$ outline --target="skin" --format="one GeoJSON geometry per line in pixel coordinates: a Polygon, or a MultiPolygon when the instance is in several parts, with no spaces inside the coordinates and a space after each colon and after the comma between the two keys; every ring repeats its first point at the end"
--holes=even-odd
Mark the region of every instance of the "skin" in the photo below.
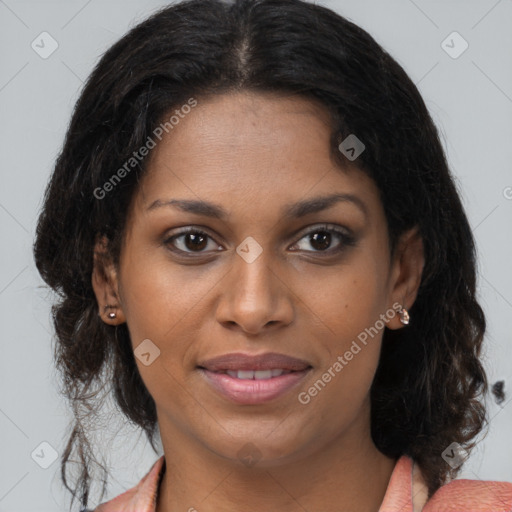
{"type": "MultiPolygon", "coordinates": [[[[118,268],[100,257],[106,247],[98,241],[92,281],[101,312],[105,305],[115,305],[115,320],[102,313],[104,321],[113,325],[127,322],[134,349],[147,338],[160,348],[160,356],[148,367],[135,358],[143,381],[155,401],[167,468],[160,489],[156,512],[188,511],[193,507],[200,512],[282,510],[291,511],[377,511],[383,499],[395,462],[378,451],[371,438],[369,390],[378,364],[382,330],[306,405],[298,402],[298,393],[308,390],[365,329],[372,325],[397,302],[409,309],[416,298],[424,262],[422,243],[415,230],[404,234],[392,258],[389,249],[386,219],[375,183],[348,160],[343,170],[329,157],[330,120],[324,108],[303,98],[241,92],[204,99],[152,150],[147,171],[132,202],[118,268]],[[259,354],[270,350],[307,360],[313,368],[298,387],[267,404],[239,405],[224,398],[209,386],[196,368],[201,360],[232,352],[259,354]],[[329,208],[300,218],[285,219],[281,211],[286,205],[332,193],[353,194],[364,206],[364,210],[351,201],[339,201],[329,208]],[[171,206],[149,206],[172,199],[204,200],[218,204],[228,212],[226,221],[185,211],[171,206]],[[333,232],[327,248],[310,240],[308,233],[324,233],[323,224],[350,230],[356,242],[347,245],[333,232]],[[264,250],[254,262],[248,264],[235,250],[248,235],[254,238],[264,250]],[[200,228],[209,235],[199,250],[185,235],[170,242],[169,238],[186,225],[200,228]],[[242,463],[237,452],[250,442],[262,457],[251,467],[242,463]],[[170,246],[192,254],[189,258],[172,253],[170,246]]],[[[389,329],[404,328],[396,315],[386,323],[389,329]]]]}

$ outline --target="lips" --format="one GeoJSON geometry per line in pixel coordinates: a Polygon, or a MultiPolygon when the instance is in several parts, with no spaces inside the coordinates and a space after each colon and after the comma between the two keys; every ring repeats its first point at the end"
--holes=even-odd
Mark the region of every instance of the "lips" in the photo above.
{"type": "Polygon", "coordinates": [[[252,356],[239,353],[231,353],[201,362],[198,369],[213,389],[232,402],[240,404],[251,405],[261,404],[278,398],[289,392],[300,384],[312,368],[310,364],[303,360],[277,353],[268,353],[252,356]]]}
{"type": "Polygon", "coordinates": [[[244,371],[259,371],[272,370],[295,371],[303,371],[311,366],[308,362],[294,357],[272,352],[252,356],[241,353],[234,353],[226,354],[201,362],[198,366],[211,372],[244,371]]]}

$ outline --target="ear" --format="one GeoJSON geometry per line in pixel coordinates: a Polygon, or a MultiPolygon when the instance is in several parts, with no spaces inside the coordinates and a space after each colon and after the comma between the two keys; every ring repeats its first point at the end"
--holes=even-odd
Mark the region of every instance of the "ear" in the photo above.
{"type": "Polygon", "coordinates": [[[99,315],[106,324],[113,325],[120,325],[126,321],[119,297],[118,288],[118,280],[117,271],[110,255],[108,248],[108,238],[104,237],[97,237],[96,242],[94,247],[92,280],[92,284],[98,305],[99,315]]]}
{"type": "MultiPolygon", "coordinates": [[[[423,241],[417,226],[402,235],[397,244],[392,262],[390,302],[387,307],[398,313],[401,308],[410,309],[414,303],[416,299],[421,281],[424,265],[424,254],[423,241]]],[[[404,327],[400,320],[400,316],[396,313],[386,326],[391,329],[398,329],[404,327]]],[[[411,322],[415,320],[411,317],[411,322]]]]}

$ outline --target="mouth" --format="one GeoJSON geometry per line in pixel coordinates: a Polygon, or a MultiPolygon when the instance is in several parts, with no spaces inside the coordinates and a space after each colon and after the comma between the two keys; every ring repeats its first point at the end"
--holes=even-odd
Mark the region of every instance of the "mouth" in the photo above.
{"type": "MultiPolygon", "coordinates": [[[[233,378],[245,380],[266,380],[280,376],[286,374],[293,372],[293,370],[278,369],[258,370],[224,370],[212,372],[214,373],[228,375],[233,378]]],[[[201,368],[205,370],[207,368],[201,368]]]]}
{"type": "Polygon", "coordinates": [[[289,356],[273,353],[268,353],[254,356],[237,353],[224,355],[201,363],[197,368],[206,381],[215,392],[219,393],[222,397],[238,404],[253,405],[260,404],[271,401],[283,396],[302,381],[312,368],[308,362],[289,356]]]}

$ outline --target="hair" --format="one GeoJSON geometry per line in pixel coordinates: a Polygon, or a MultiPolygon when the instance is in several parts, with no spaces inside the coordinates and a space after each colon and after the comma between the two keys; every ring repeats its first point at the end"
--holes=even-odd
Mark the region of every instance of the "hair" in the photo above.
{"type": "Polygon", "coordinates": [[[87,507],[91,480],[90,465],[96,461],[84,420],[98,411],[96,384],[113,390],[115,401],[127,419],[145,432],[155,452],[154,438],[158,428],[155,404],[138,372],[126,324],[110,327],[101,320],[91,282],[94,245],[98,235],[106,236],[111,261],[118,262],[129,207],[148,162],[144,158],[100,200],[95,193],[143,145],[166,116],[191,99],[240,91],[296,95],[322,105],[332,116],[331,153],[341,167],[347,163],[337,146],[350,134],[356,134],[366,147],[355,163],[377,184],[386,217],[392,254],[401,234],[416,226],[423,240],[425,263],[417,298],[411,309],[411,324],[402,330],[384,330],[380,359],[371,390],[371,433],[378,450],[390,457],[409,456],[419,464],[431,494],[459,472],[442,460],[441,453],[455,441],[469,453],[487,420],[482,398],[487,391],[487,380],[480,358],[486,319],[475,297],[476,264],[474,240],[433,121],[417,88],[402,68],[366,31],[329,9],[300,0],[188,0],[161,9],[127,33],[105,53],[89,77],[76,104],[65,140],[46,191],[34,246],[35,261],[42,278],[59,296],[51,311],[56,332],[55,361],[62,378],[63,392],[74,410],[73,428],[61,461],[61,477],[67,489],[87,507]],[[81,472],[74,488],[68,485],[66,466],[74,449],[79,455],[81,472]]]}

